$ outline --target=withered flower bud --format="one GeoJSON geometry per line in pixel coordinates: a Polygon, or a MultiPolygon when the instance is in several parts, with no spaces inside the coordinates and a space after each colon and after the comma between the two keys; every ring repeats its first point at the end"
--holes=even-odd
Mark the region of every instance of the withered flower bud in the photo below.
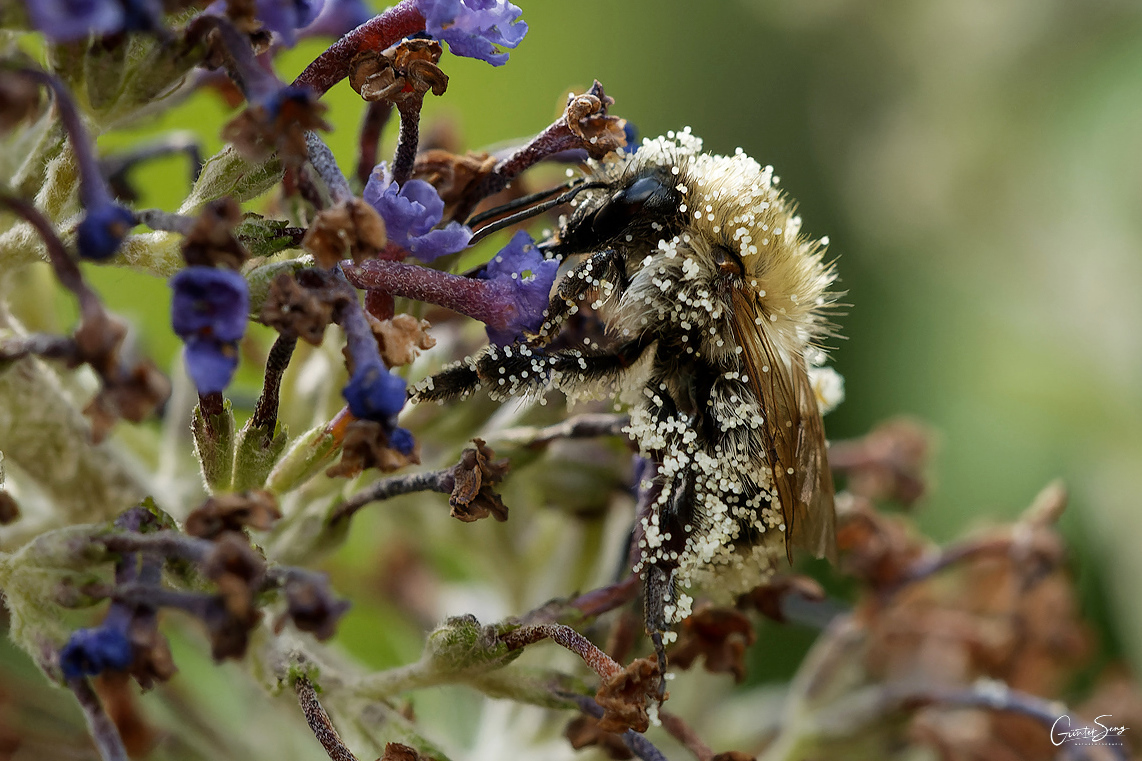
{"type": "Polygon", "coordinates": [[[590,90],[582,95],[570,97],[565,112],[565,119],[568,130],[583,141],[583,146],[592,158],[600,159],[612,151],[618,150],[626,145],[625,119],[607,115],[607,109],[614,103],[614,99],[605,94],[601,84],[596,81],[590,90]]]}
{"type": "Polygon", "coordinates": [[[304,247],[313,254],[320,266],[330,269],[345,258],[352,258],[355,264],[374,258],[384,249],[387,239],[384,222],[379,213],[370,205],[358,198],[354,198],[327,209],[319,211],[310,225],[302,242],[304,247]]]}
{"type": "Polygon", "coordinates": [[[232,199],[227,197],[208,203],[203,209],[192,229],[185,236],[182,245],[182,253],[187,264],[193,266],[220,266],[237,270],[250,256],[231,231],[242,221],[241,207],[232,199]]]}
{"type": "Polygon", "coordinates": [[[738,611],[704,604],[682,622],[677,643],[670,653],[670,663],[684,669],[690,668],[699,656],[705,656],[705,669],[712,673],[731,673],[739,684],[745,677],[745,651],[757,639],[748,617],[738,611]]]}
{"type": "Polygon", "coordinates": [[[427,350],[436,345],[436,340],[427,334],[427,329],[432,325],[426,320],[418,320],[410,315],[401,313],[389,319],[379,320],[368,315],[369,323],[378,344],[381,357],[388,368],[410,364],[422,350],[427,350]]]}
{"type": "Polygon", "coordinates": [[[511,466],[507,459],[493,461],[494,451],[487,447],[482,439],[477,438],[473,440],[475,446],[464,450],[460,462],[453,470],[455,484],[449,499],[452,516],[464,522],[472,522],[490,516],[501,522],[507,521],[508,509],[492,487],[503,479],[511,466]]]}
{"type": "Polygon", "coordinates": [[[573,749],[577,750],[591,746],[596,746],[609,758],[621,761],[633,758],[633,754],[626,746],[620,734],[599,729],[599,720],[594,717],[586,715],[581,715],[569,723],[564,731],[564,735],[571,745],[573,749]]]}
{"type": "Polygon", "coordinates": [[[364,469],[375,468],[383,472],[391,472],[412,464],[420,464],[418,449],[411,448],[407,454],[401,452],[394,445],[392,433],[382,423],[368,420],[356,420],[347,427],[342,450],[341,460],[325,472],[328,477],[354,477],[360,474],[364,469]]]}
{"type": "Polygon", "coordinates": [[[384,755],[377,761],[428,761],[413,748],[399,743],[391,742],[386,744],[384,755]]]}
{"type": "Polygon", "coordinates": [[[277,276],[271,284],[261,315],[261,321],[287,338],[299,338],[315,346],[320,345],[326,328],[332,320],[333,304],[317,296],[311,289],[303,288],[293,276],[283,273],[277,276]]]}
{"type": "Polygon", "coordinates": [[[103,440],[116,420],[120,418],[133,422],[140,422],[155,412],[169,397],[171,390],[170,380],[149,360],[141,360],[128,371],[103,378],[103,386],[85,409],[84,413],[92,422],[92,439],[97,443],[103,440]]]}
{"type": "Polygon", "coordinates": [[[267,98],[252,103],[223,127],[222,137],[225,141],[233,143],[236,149],[252,161],[267,161],[275,152],[286,167],[300,167],[309,158],[305,132],[319,130],[328,131],[332,128],[322,117],[326,108],[311,91],[302,88],[284,87],[267,98]]]}
{"type": "Polygon", "coordinates": [[[275,497],[269,492],[262,490],[252,490],[238,494],[228,494],[211,497],[201,506],[190,513],[186,520],[185,529],[189,535],[211,540],[226,531],[239,531],[246,526],[262,531],[268,530],[281,516],[275,497]]]}
{"type": "Polygon", "coordinates": [[[623,670],[608,679],[600,686],[595,699],[605,712],[598,725],[601,731],[620,733],[630,729],[644,733],[649,726],[649,716],[646,705],[649,699],[657,699],[659,689],[660,677],[657,660],[652,657],[635,660],[623,670]]]}
{"type": "Polygon", "coordinates": [[[307,574],[303,577],[292,576],[285,585],[289,616],[299,630],[313,633],[318,640],[326,640],[335,634],[338,621],[351,605],[347,601],[335,599],[325,581],[312,574],[307,574]]]}
{"type": "Polygon", "coordinates": [[[452,219],[457,208],[468,203],[468,199],[479,185],[493,170],[497,163],[495,158],[484,152],[469,152],[463,156],[441,149],[429,149],[418,154],[415,161],[412,178],[426,181],[434,187],[445,205],[443,219],[452,219]]]}
{"type": "Polygon", "coordinates": [[[408,39],[380,54],[369,51],[359,54],[351,63],[349,80],[352,87],[367,101],[386,101],[397,103],[412,98],[420,98],[430,90],[438,97],[446,91],[448,78],[438,66],[442,51],[439,43],[433,40],[421,39],[408,39]]]}

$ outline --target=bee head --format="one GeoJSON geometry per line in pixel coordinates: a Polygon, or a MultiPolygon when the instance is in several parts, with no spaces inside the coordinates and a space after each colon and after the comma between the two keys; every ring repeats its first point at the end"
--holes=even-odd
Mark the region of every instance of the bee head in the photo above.
{"type": "Polygon", "coordinates": [[[653,233],[656,240],[668,231],[673,234],[683,226],[685,216],[679,209],[683,197],[675,186],[677,182],[667,166],[651,165],[623,175],[614,182],[592,192],[572,213],[560,229],[557,248],[566,255],[600,250],[607,247],[625,248],[628,241],[645,241],[653,233]]]}

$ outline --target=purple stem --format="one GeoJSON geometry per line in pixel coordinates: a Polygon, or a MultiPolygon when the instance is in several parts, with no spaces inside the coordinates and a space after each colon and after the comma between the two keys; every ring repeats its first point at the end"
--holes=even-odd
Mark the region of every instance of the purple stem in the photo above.
{"type": "Polygon", "coordinates": [[[407,263],[375,259],[357,265],[342,263],[345,274],[355,287],[380,290],[393,295],[439,305],[478,320],[495,329],[506,329],[511,312],[506,310],[501,291],[493,281],[470,278],[407,263]]]}
{"type": "MultiPolygon", "coordinates": [[[[47,218],[31,204],[17,198],[0,195],[0,205],[4,205],[23,218],[40,234],[44,242],[49,261],[57,278],[63,286],[76,295],[84,321],[101,318],[104,314],[104,309],[96,294],[84,281],[79,267],[69,255],[47,218]]],[[[108,203],[110,199],[100,177],[99,184],[108,203]]],[[[82,151],[76,150],[77,158],[82,151]]]]}
{"type": "Polygon", "coordinates": [[[35,69],[19,69],[21,73],[47,86],[53,91],[60,114],[60,120],[68,134],[79,170],[80,178],[79,196],[82,206],[88,210],[108,206],[113,203],[111,194],[100,171],[92,139],[84,126],[75,104],[63,83],[54,76],[35,69]]]}
{"type": "Polygon", "coordinates": [[[68,686],[75,696],[84,714],[90,734],[103,761],[129,761],[125,747],[117,729],[106,713],[100,700],[86,677],[68,680],[68,686]]]}
{"type": "Polygon", "coordinates": [[[355,197],[345,176],[340,169],[331,151],[325,142],[314,131],[306,131],[306,139],[310,163],[327,187],[334,204],[346,202],[355,197]]]}
{"type": "MultiPolygon", "coordinates": [[[[360,362],[360,358],[371,355],[376,357],[381,363],[377,342],[356,294],[349,285],[349,283],[341,280],[347,290],[352,296],[335,309],[333,316],[334,322],[340,326],[346,335],[346,346],[350,355],[356,362],[360,362]]],[[[346,266],[343,262],[342,267],[346,266]]]]}
{"type": "Polygon", "coordinates": [[[408,36],[425,29],[425,18],[416,7],[414,0],[403,0],[401,2],[353,30],[336,42],[309,65],[294,81],[294,86],[304,86],[312,89],[320,96],[327,92],[332,86],[348,76],[350,64],[356,55],[365,50],[382,51],[408,36]]]}
{"type": "Polygon", "coordinates": [[[242,91],[249,104],[272,96],[282,88],[283,84],[274,74],[263,67],[254,53],[248,38],[240,32],[224,18],[203,15],[195,21],[213,28],[218,34],[219,38],[229,57],[226,67],[230,74],[231,78],[242,91]]]}
{"type": "Polygon", "coordinates": [[[399,102],[396,107],[400,114],[400,132],[393,161],[392,178],[392,183],[401,187],[412,175],[419,142],[419,124],[423,101],[423,95],[399,102]]]}

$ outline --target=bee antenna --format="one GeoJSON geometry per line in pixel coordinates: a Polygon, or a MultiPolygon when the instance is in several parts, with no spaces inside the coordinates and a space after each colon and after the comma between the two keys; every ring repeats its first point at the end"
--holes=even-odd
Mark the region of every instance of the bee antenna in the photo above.
{"type": "Polygon", "coordinates": [[[479,228],[469,242],[469,246],[473,245],[495,232],[515,224],[520,221],[536,216],[552,208],[569,202],[579,193],[585,190],[606,187],[606,183],[582,183],[572,187],[557,197],[541,202],[479,228]]]}
{"type": "Polygon", "coordinates": [[[472,228],[488,220],[543,200],[557,193],[564,192],[575,187],[579,181],[572,181],[565,184],[557,186],[526,195],[469,217],[464,223],[468,227],[472,228]]]}

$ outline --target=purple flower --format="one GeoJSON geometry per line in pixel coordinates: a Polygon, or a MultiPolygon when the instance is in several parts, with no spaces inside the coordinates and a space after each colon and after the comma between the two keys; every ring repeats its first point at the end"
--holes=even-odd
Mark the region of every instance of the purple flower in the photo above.
{"type": "Polygon", "coordinates": [[[318,17],[326,0],[256,0],[256,15],[266,28],[281,35],[285,43],[291,45],[296,41],[296,31],[309,25],[318,17]]]}
{"type": "Polygon", "coordinates": [[[401,454],[406,456],[412,453],[415,443],[413,435],[409,430],[399,427],[395,427],[389,437],[389,446],[401,454]]]}
{"type": "Polygon", "coordinates": [[[363,193],[364,200],[372,205],[384,219],[389,242],[403,249],[424,262],[429,262],[443,255],[455,253],[466,247],[472,235],[471,229],[453,221],[442,229],[435,229],[443,217],[444,203],[432,185],[422,180],[407,180],[402,188],[389,181],[382,164],[373,172],[363,193]]]}
{"type": "Polygon", "coordinates": [[[105,260],[114,255],[125,236],[136,224],[135,215],[127,209],[109,201],[105,205],[88,207],[84,218],[77,227],[77,247],[80,257],[93,260],[105,260]]]}
{"type": "Polygon", "coordinates": [[[130,667],[134,660],[134,650],[127,634],[128,617],[109,614],[107,619],[99,627],[76,630],[59,652],[59,664],[64,677],[69,680],[87,676],[94,676],[108,670],[123,671],[130,667]]]}
{"type": "Polygon", "coordinates": [[[299,31],[303,37],[320,36],[340,37],[373,17],[373,13],[363,0],[325,0],[324,7],[314,21],[299,31]]]}
{"type": "Polygon", "coordinates": [[[152,0],[26,0],[26,5],[32,25],[54,41],[65,42],[83,39],[92,34],[103,35],[124,31],[155,29],[161,20],[161,8],[152,0]]]}
{"type": "Polygon", "coordinates": [[[238,363],[236,342],[244,335],[249,310],[246,280],[237,272],[202,266],[191,266],[177,273],[169,282],[174,292],[172,302],[172,328],[186,343],[184,355],[188,372],[201,394],[221,392],[228,384],[238,363]]]}
{"type": "Polygon", "coordinates": [[[191,338],[187,340],[184,350],[184,361],[187,371],[200,394],[204,395],[222,392],[229,384],[237,367],[239,358],[236,344],[210,339],[191,338]]]}
{"type": "Polygon", "coordinates": [[[490,340],[501,347],[522,337],[525,332],[537,332],[544,321],[544,313],[548,306],[550,293],[559,265],[558,261],[545,259],[528,233],[520,230],[512,239],[483,269],[479,277],[490,281],[495,290],[493,296],[501,301],[502,325],[487,324],[487,332],[490,340]]]}
{"type": "Polygon", "coordinates": [[[498,67],[507,61],[509,54],[498,52],[496,45],[513,49],[522,41],[528,30],[527,23],[517,20],[522,12],[520,8],[504,0],[415,0],[416,7],[426,19],[426,32],[448,43],[451,52],[455,55],[480,59],[498,67]]]}
{"type": "Polygon", "coordinates": [[[351,413],[358,418],[386,423],[402,409],[406,400],[406,384],[403,379],[389,372],[379,358],[357,358],[357,366],[343,392],[351,413]]]}

